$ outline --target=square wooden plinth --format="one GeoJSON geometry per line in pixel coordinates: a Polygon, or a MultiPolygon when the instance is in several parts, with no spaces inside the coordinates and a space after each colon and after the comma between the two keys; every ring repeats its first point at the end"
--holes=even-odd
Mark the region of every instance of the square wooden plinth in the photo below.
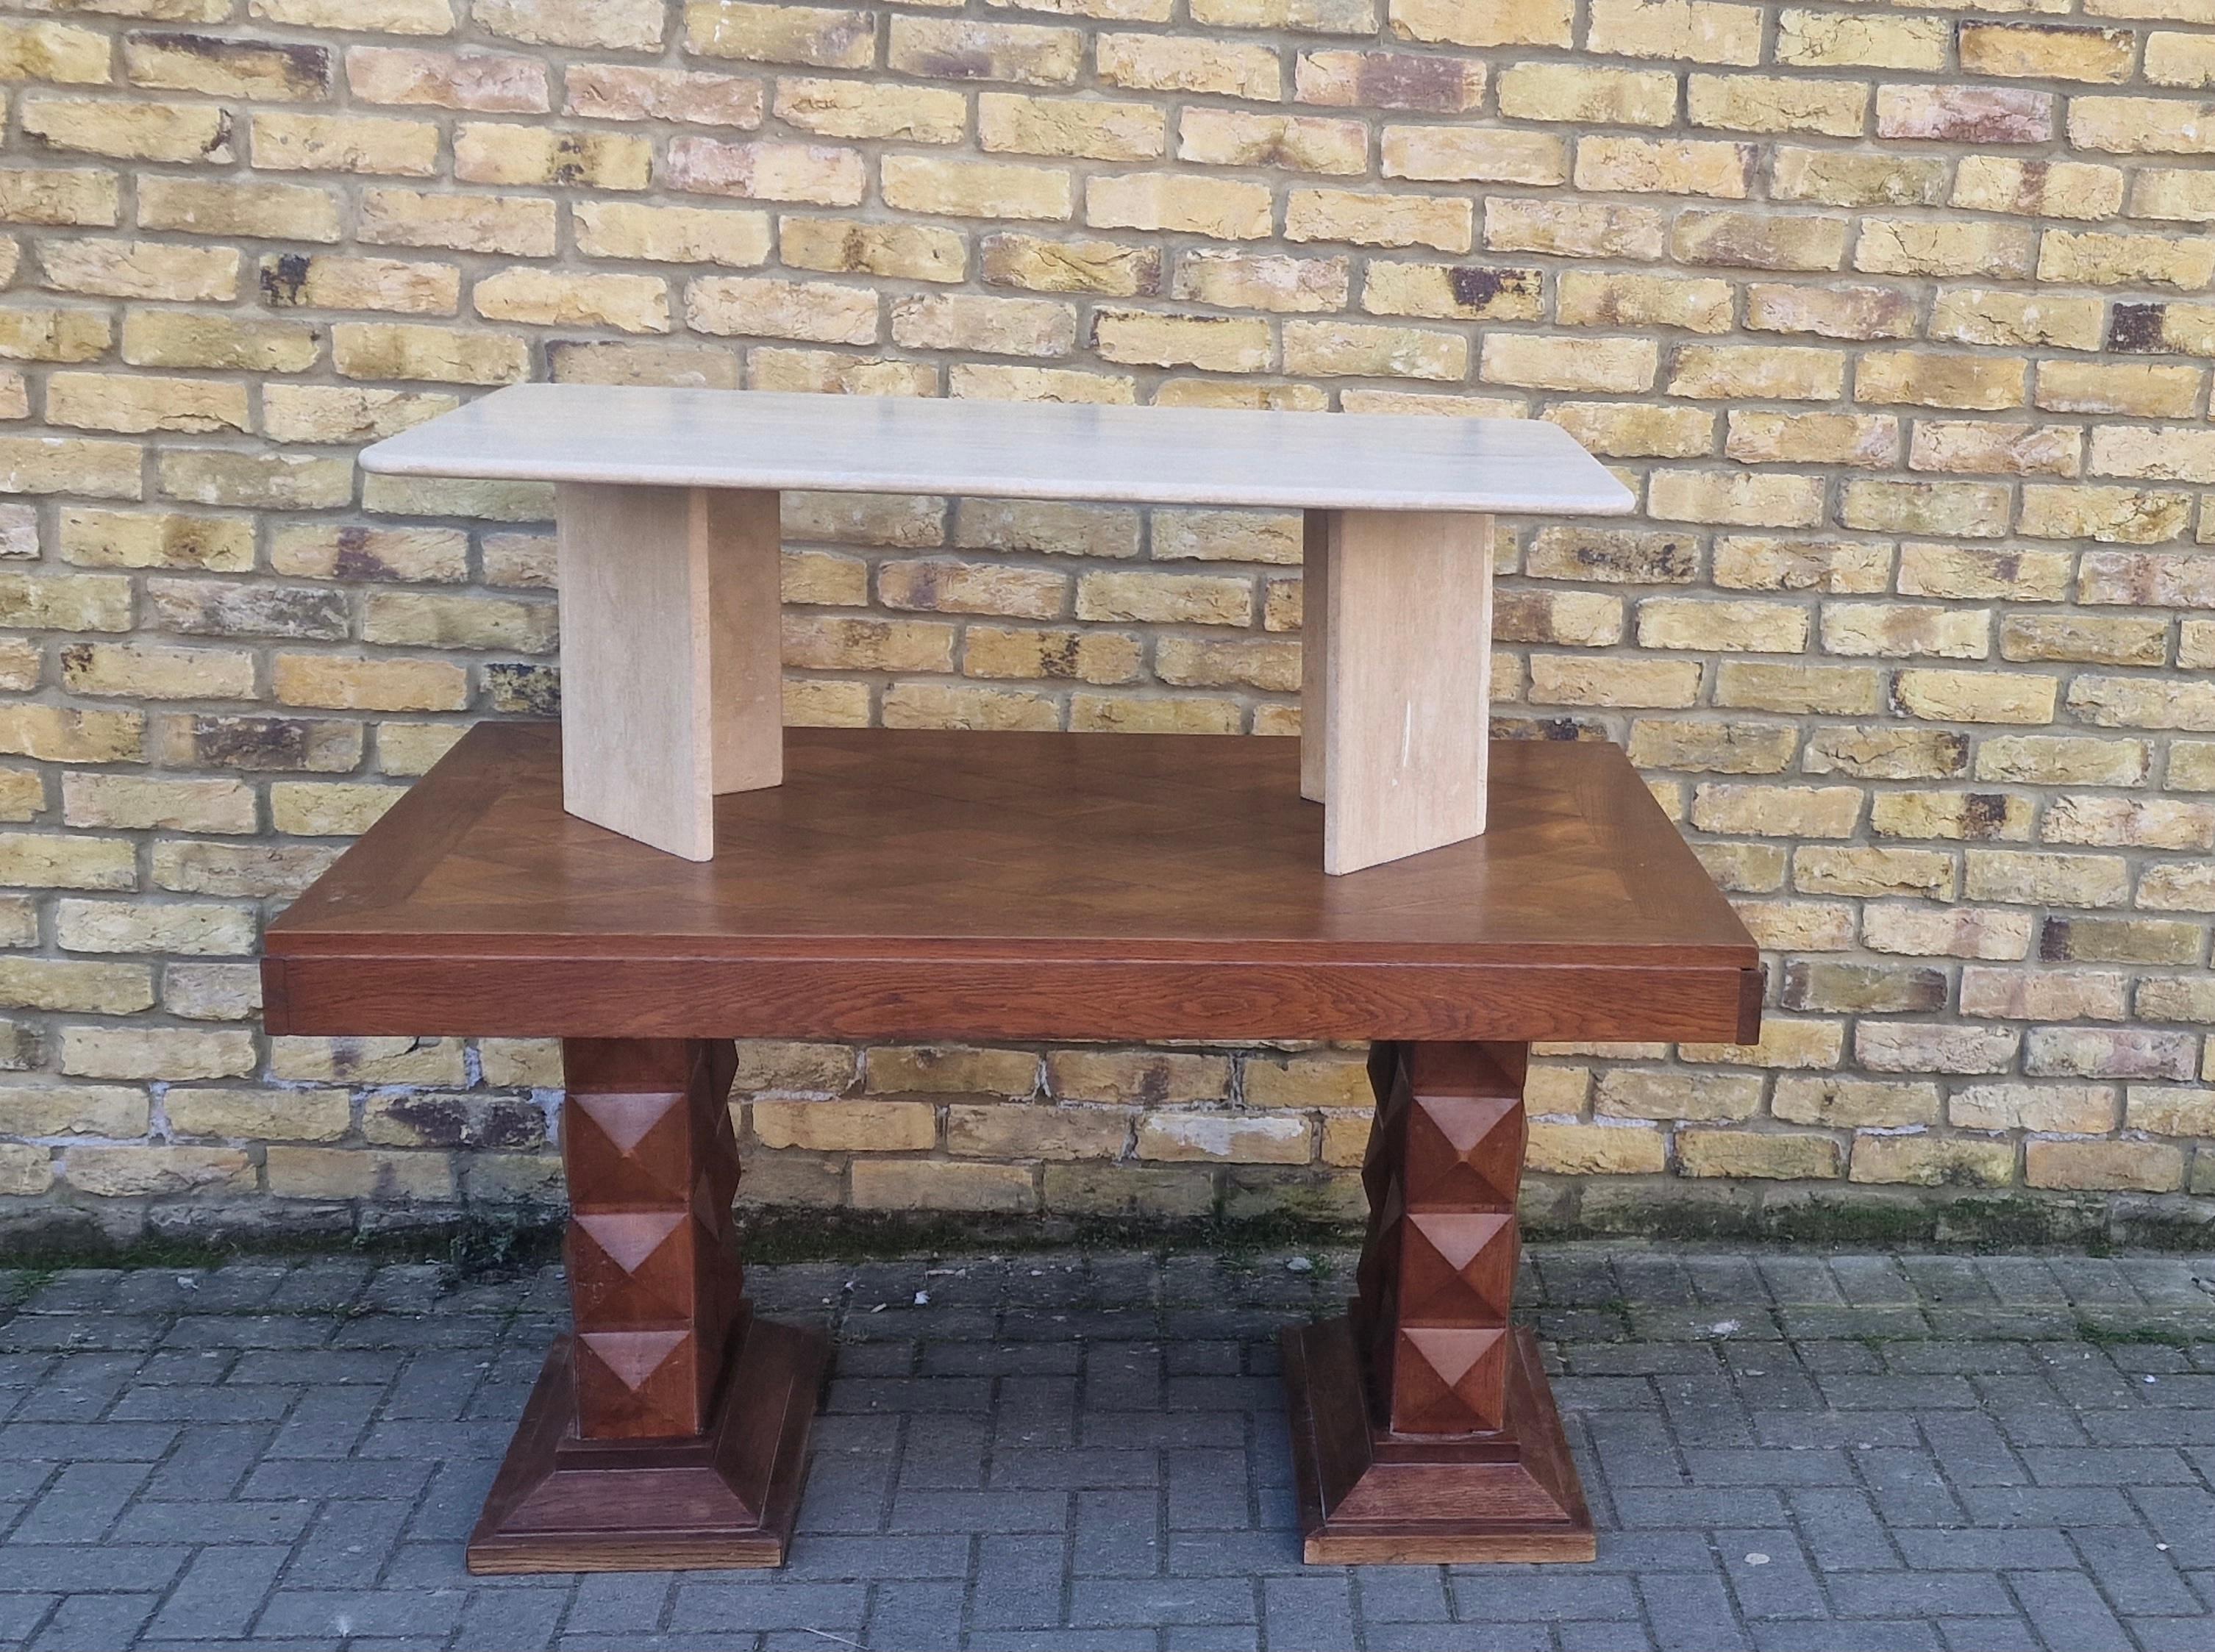
{"type": "Polygon", "coordinates": [[[468,1546],[467,1569],[476,1574],[777,1567],[785,1560],[800,1498],[808,1433],[829,1357],[829,1340],[819,1332],[753,1319],[743,1332],[708,1432],[690,1439],[587,1441],[575,1435],[576,1401],[570,1338],[554,1343],[468,1546]]]}
{"type": "Polygon", "coordinates": [[[1341,1318],[1285,1330],[1281,1337],[1304,1557],[1309,1563],[1360,1564],[1590,1561],[1596,1557],[1595,1533],[1533,1337],[1528,1331],[1513,1331],[1506,1390],[1506,1426],[1480,1437],[1396,1435],[1372,1427],[1351,1322],[1341,1318]]]}

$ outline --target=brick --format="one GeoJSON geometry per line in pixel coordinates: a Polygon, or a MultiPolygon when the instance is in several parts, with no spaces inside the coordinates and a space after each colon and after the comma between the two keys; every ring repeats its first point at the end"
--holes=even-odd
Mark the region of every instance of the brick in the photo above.
{"type": "Polygon", "coordinates": [[[2183,1185],[2183,1154],[2178,1147],[2160,1142],[2061,1141],[2032,1138],[2025,1143],[2025,1182],[2032,1187],[2174,1192],[2183,1185]]]}
{"type": "Polygon", "coordinates": [[[2012,89],[1970,86],[1885,85],[1878,87],[1875,105],[1877,133],[1880,138],[1950,141],[1979,145],[2035,144],[2047,141],[2054,132],[2054,98],[2051,94],[2012,89]]]}
{"type": "MultiPolygon", "coordinates": [[[[724,75],[612,65],[575,65],[566,71],[567,113],[581,117],[621,120],[663,119],[687,124],[752,128],[761,124],[764,95],[759,82],[724,75]]],[[[905,135],[895,127],[888,135],[905,135]]]]}
{"type": "Polygon", "coordinates": [[[1125,228],[1187,233],[1220,241],[1266,237],[1272,230],[1270,192],[1261,185],[1163,173],[1089,178],[1085,186],[1086,223],[1097,228],[1125,228]]]}
{"type": "Polygon", "coordinates": [[[1657,472],[1648,482],[1648,514],[1662,520],[1743,526],[1813,527],[1822,519],[1822,482],[1818,477],[1784,474],[1676,470],[1657,472]]]}
{"type": "Polygon", "coordinates": [[[1282,73],[1278,52],[1268,46],[1161,36],[1102,33],[1095,43],[1095,66],[1100,79],[1108,84],[1135,89],[1218,95],[1261,101],[1279,101],[1282,96],[1282,73]]]}
{"type": "Polygon", "coordinates": [[[1568,1175],[1649,1175],[1661,1173],[1666,1164],[1664,1132],[1634,1123],[1585,1123],[1538,1118],[1529,1124],[1526,1163],[1530,1170],[1542,1173],[1568,1175]]]}
{"type": "Polygon", "coordinates": [[[1469,363],[1467,341],[1458,336],[1405,327],[1370,326],[1353,322],[1293,321],[1284,323],[1284,361],[1286,372],[1305,376],[1402,376],[1457,382],[1467,376],[1469,363]]]}
{"type": "Polygon", "coordinates": [[[253,1164],[245,1153],[236,1149],[169,1146],[151,1147],[102,1146],[71,1147],[64,1153],[61,1162],[62,1175],[73,1189],[95,1197],[163,1196],[212,1190],[250,1191],[255,1180],[253,1164]]]}
{"type": "Polygon", "coordinates": [[[26,101],[18,117],[25,134],[36,146],[62,151],[176,164],[210,163],[227,166],[235,160],[232,119],[226,110],[212,106],[51,98],[26,101]]]}
{"type": "Polygon", "coordinates": [[[1945,68],[1950,29],[1942,19],[1874,16],[1788,8],[1780,11],[1774,58],[1778,64],[1815,68],[1862,67],[1936,71],[1945,68]]]}
{"type": "Polygon", "coordinates": [[[1588,450],[1601,457],[1689,457],[1704,456],[1713,446],[1714,415],[1701,409],[1649,403],[1558,402],[1547,410],[1546,418],[1569,431],[1588,450]]]}
{"type": "MultiPolygon", "coordinates": [[[[642,137],[610,132],[563,132],[514,123],[463,122],[453,134],[454,177],[462,181],[510,186],[561,185],[614,190],[640,190],[647,187],[651,168],[651,147],[642,137]]],[[[668,158],[669,181],[677,188],[694,188],[695,158],[704,149],[721,148],[708,138],[682,138],[672,141],[668,158]]]]}
{"type": "Polygon", "coordinates": [[[1595,1089],[1594,1111],[1597,1117],[1654,1119],[1736,1120],[1752,1117],[1758,1109],[1764,1081],[1758,1075],[1684,1073],[1618,1068],[1602,1073],[1595,1089]]]}
{"type": "MultiPolygon", "coordinates": [[[[332,89],[334,54],[328,46],[309,43],[245,40],[188,33],[133,32],[123,37],[123,64],[133,87],[198,92],[218,96],[281,101],[316,101],[327,97],[332,89]]],[[[230,14],[227,3],[217,16],[205,21],[222,21],[230,14]]]]}
{"type": "Polygon", "coordinates": [[[1480,106],[1489,77],[1488,66],[1479,59],[1381,51],[1325,51],[1299,52],[1295,63],[1295,98],[1304,103],[1360,109],[1375,108],[1452,113],[1464,113],[1480,106]]]}
{"type": "Polygon", "coordinates": [[[2136,42],[2129,30],[2077,28],[2048,23],[1963,22],[1958,33],[1960,68],[1967,73],[2016,78],[2118,83],[2130,78],[2136,42]]]}
{"type": "Polygon", "coordinates": [[[1927,1081],[1882,1080],[1837,1076],[1784,1074],[1778,1078],[1770,1111],[1780,1121],[1832,1128],[1899,1129],[1936,1123],[1940,1105],[1939,1086],[1927,1081]]]}
{"type": "Polygon", "coordinates": [[[536,198],[433,193],[395,188],[368,188],[362,193],[358,234],[367,243],[439,248],[521,256],[550,256],[555,250],[556,211],[553,200],[536,198]]]}
{"type": "Polygon", "coordinates": [[[1528,46],[1566,47],[1572,44],[1573,6],[1565,0],[1462,0],[1462,3],[1449,3],[1449,0],[1389,0],[1388,17],[1390,32],[1399,38],[1427,43],[1481,47],[1528,46]]]}
{"type": "Polygon", "coordinates": [[[880,162],[881,188],[886,204],[902,210],[948,216],[1067,220],[1074,211],[1074,187],[1070,174],[1059,169],[998,162],[945,161],[929,157],[892,155],[880,162]]]}
{"type": "Polygon", "coordinates": [[[1676,1141],[1681,1172],[1691,1177],[1725,1177],[1788,1180],[1835,1179],[1843,1173],[1843,1156],[1838,1143],[1825,1136],[1704,1129],[1680,1132],[1676,1141]]]}
{"type": "Polygon", "coordinates": [[[1494,197],[1486,203],[1485,245],[1489,250],[1532,252],[1563,255],[1653,260],[1660,258],[1663,245],[1663,215],[1652,208],[1494,197]]]}
{"type": "Polygon", "coordinates": [[[1105,360],[1159,365],[1187,364],[1221,370],[1253,370],[1267,366],[1273,352],[1267,326],[1261,321],[1224,316],[1177,316],[1102,309],[1095,312],[1093,343],[1105,360]]]}
{"type": "Polygon", "coordinates": [[[473,289],[472,302],[478,313],[487,319],[541,326],[601,326],[629,332],[666,332],[671,326],[666,283],[653,276],[579,274],[521,267],[498,272],[479,278],[473,289]]]}
{"type": "MultiPolygon", "coordinates": [[[[1837,594],[1881,591],[1889,585],[1891,572],[1889,548],[1856,541],[1783,540],[1756,535],[1721,535],[1716,541],[1712,570],[1715,585],[1727,590],[1819,590],[1837,594]]],[[[1748,415],[1747,426],[1752,444],[1758,449],[1768,439],[1748,415]]],[[[1797,415],[1778,415],[1778,423],[1797,423],[1797,415]]],[[[1739,444],[1739,425],[1733,421],[1732,443],[1739,444]]]]}
{"type": "Polygon", "coordinates": [[[534,44],[626,52],[651,52],[662,44],[666,9],[660,0],[473,0],[472,20],[488,33],[534,44]]]}
{"type": "Polygon", "coordinates": [[[1660,140],[1594,136],[1581,138],[1577,144],[1575,181],[1579,189],[1709,196],[1739,200],[1748,194],[1756,155],[1752,145],[1694,140],[1660,140]]]}
{"type": "Polygon", "coordinates": [[[765,1147],[841,1152],[893,1152],[927,1150],[937,1144],[937,1108],[930,1101],[807,1101],[793,1102],[755,1101],[749,1110],[754,1132],[765,1147]]]}
{"type": "Polygon", "coordinates": [[[2039,280],[2076,285],[2165,287],[2187,291],[2206,289],[2215,278],[2215,237],[2171,238],[2163,236],[2049,229],[2040,239],[2037,271],[2039,280]]]}
{"type": "Polygon", "coordinates": [[[1675,351],[1667,387],[1671,394],[1686,397],[1836,401],[1843,393],[1845,359],[1840,352],[1812,347],[1733,345],[1685,345],[1675,351]]]}
{"type": "Polygon", "coordinates": [[[1393,125],[1385,126],[1381,138],[1382,173],[1384,177],[1425,181],[1487,181],[1550,185],[1563,183],[1569,176],[1569,146],[1566,139],[1555,135],[1506,129],[1488,131],[1457,126],[1393,125]]]}
{"type": "Polygon", "coordinates": [[[1923,1186],[2005,1187],[2015,1179],[2015,1148],[2007,1142],[1970,1137],[1862,1135],[1854,1138],[1848,1178],[1856,1183],[1907,1184],[1923,1186]]]}
{"type": "MultiPolygon", "coordinates": [[[[2133,1085],[2126,1088],[2126,1127],[2158,1135],[2188,1137],[2206,1136],[2215,1130],[2215,1089],[2185,1089],[2133,1085]]],[[[2101,1131],[2113,1127],[2112,1110],[2108,1119],[2094,1128],[2101,1131]]]]}
{"type": "Polygon", "coordinates": [[[224,302],[236,297],[241,260],[236,249],[172,246],[161,243],[90,239],[40,246],[37,252],[46,285],[57,291],[125,298],[156,297],[185,301],[224,302]]]}
{"type": "Polygon", "coordinates": [[[258,278],[264,302],[280,308],[309,308],[312,310],[390,310],[405,315],[453,315],[461,306],[461,272],[450,264],[416,264],[405,259],[359,259],[328,254],[309,257],[283,253],[262,259],[258,278]]]}
{"type": "Polygon", "coordinates": [[[107,84],[112,79],[110,39],[101,32],[57,22],[23,21],[0,24],[0,79],[40,81],[66,84],[107,84]]]}
{"type": "Polygon", "coordinates": [[[1993,421],[1917,421],[1915,425],[1909,461],[1911,468],[1926,471],[2074,476],[2082,469],[2083,434],[2079,430],[2063,425],[2026,425],[1993,421]]]}
{"type": "Polygon", "coordinates": [[[1083,35],[1074,28],[894,15],[890,21],[887,64],[896,72],[939,79],[980,80],[1061,86],[1074,84],[1082,63],[1083,35]]]}
{"type": "Polygon", "coordinates": [[[545,64],[530,58],[477,52],[455,54],[409,48],[357,46],[347,49],[345,59],[347,84],[353,97],[366,103],[420,105],[483,113],[546,113],[550,107],[545,64]]]}
{"type": "Polygon", "coordinates": [[[869,67],[875,60],[877,17],[868,10],[807,6],[741,3],[737,0],[689,0],[684,9],[686,52],[703,56],[813,66],[857,69],[869,67]]]}
{"type": "Polygon", "coordinates": [[[2026,1130],[2101,1133],[2115,1127],[2116,1096],[2111,1086],[2003,1083],[1970,1086],[1956,1090],[1948,1102],[1948,1120],[1959,1128],[1991,1131],[2020,1129],[2026,1130]]]}
{"type": "Polygon", "coordinates": [[[2126,96],[2079,95],[2069,100],[2068,138],[2073,148],[2121,154],[2186,155],[2215,153],[2215,131],[2207,125],[2203,107],[2184,100],[2126,96]]]}
{"type": "Polygon", "coordinates": [[[1907,294],[1893,289],[1850,285],[1802,287],[1756,283],[1747,289],[1746,326],[1755,331],[1814,333],[1828,337],[1859,340],[1912,336],[1916,330],[1916,307],[1907,294]]]}
{"type": "Polygon", "coordinates": [[[1121,1107],[1027,1105],[1015,1103],[974,1105],[955,1103],[947,1109],[947,1150],[956,1156],[1056,1161],[1120,1159],[1130,1139],[1132,1112],[1121,1107]]]}
{"type": "Polygon", "coordinates": [[[1451,253],[1468,253],[1473,243],[1473,210],[1469,200],[1442,197],[1389,194],[1295,187],[1286,196],[1284,236],[1290,242],[1345,242],[1361,245],[1395,248],[1427,246],[1451,253]]]}
{"type": "Polygon", "coordinates": [[[309,28],[329,28],[408,34],[446,34],[455,27],[450,0],[249,0],[248,15],[265,21],[309,28]]]}
{"type": "Polygon", "coordinates": [[[1860,83],[1746,75],[1715,75],[1693,72],[1686,77],[1686,107],[1691,125],[1753,133],[1800,133],[1856,138],[1863,132],[1871,94],[1869,86],[1860,83]]]}
{"type": "Polygon", "coordinates": [[[267,1190],[273,1198],[372,1199],[398,1204],[451,1202],[456,1194],[453,1159],[438,1152],[272,1145],[265,1155],[267,1190]]]}
{"type": "Polygon", "coordinates": [[[1799,652],[1805,649],[1809,631],[1809,615],[1802,608],[1774,603],[1649,597],[1638,604],[1637,638],[1640,647],[1692,649],[1706,652],[1799,652]]]}
{"type": "Polygon", "coordinates": [[[1865,352],[1856,365],[1855,399],[1867,405],[1903,403],[1957,409],[1996,410],[2023,406],[2028,364],[2020,358],[1911,350],[1865,352]]]}
{"type": "Polygon", "coordinates": [[[1676,119],[1676,83],[1672,74],[1660,71],[1593,68],[1571,64],[1518,63],[1500,71],[1494,90],[1502,115],[1515,119],[1598,125],[1666,126],[1676,119]]]}
{"type": "Polygon", "coordinates": [[[1030,1169],[1016,1166],[914,1159],[911,1160],[872,1160],[856,1164],[852,1171],[853,1205],[864,1209],[1026,1212],[1036,1208],[1037,1196],[1030,1169]]]}
{"type": "Polygon", "coordinates": [[[1948,171],[1936,157],[1878,156],[1781,145],[1776,151],[1771,166],[1771,190],[1776,199],[1845,206],[1938,205],[1945,199],[1948,171]]]}
{"type": "Polygon", "coordinates": [[[2132,363],[2048,361],[2039,364],[2034,401],[2040,408],[2056,412],[2119,414],[2138,417],[2187,417],[2200,388],[2201,375],[2197,369],[2132,363]]]}
{"type": "Polygon", "coordinates": [[[2088,486],[2031,485],[2024,487],[2016,523],[2017,531],[2036,538],[2089,539],[2108,543],[2155,544],[2178,537],[2183,531],[2190,496],[2162,491],[2088,486]]]}
{"type": "Polygon", "coordinates": [[[1629,339],[1607,340],[1494,333],[1485,337],[1479,375],[1487,382],[1575,391],[1639,391],[1651,389],[1658,369],[1658,347],[1649,340],[1629,339]]]}
{"type": "MultiPolygon", "coordinates": [[[[1065,241],[1006,232],[985,236],[979,246],[982,278],[987,285],[1054,292],[1089,292],[1114,297],[1152,296],[1160,291],[1162,266],[1158,250],[1102,241],[1065,241]]],[[[793,227],[788,222],[785,233],[789,239],[793,227]]]]}
{"type": "Polygon", "coordinates": [[[1217,1111],[1150,1111],[1140,1117],[1137,1127],[1136,1153],[1141,1160],[1161,1162],[1204,1161],[1258,1164],[1307,1164],[1313,1158],[1312,1126],[1304,1117],[1280,1115],[1242,1115],[1217,1111]]]}
{"type": "Polygon", "coordinates": [[[1584,658],[1567,656],[1536,655],[1531,658],[1529,697],[1533,704],[1580,705],[1660,708],[1680,707],[1693,704],[1700,684],[1701,665],[1696,661],[1584,658]]]}
{"type": "Polygon", "coordinates": [[[251,125],[251,162],[257,169],[321,171],[430,176],[438,171],[441,146],[440,130],[429,121],[264,111],[253,115],[251,125]]]}
{"type": "Polygon", "coordinates": [[[2113,217],[2122,208],[2125,178],[2119,168],[2075,162],[2033,162],[2003,156],[1966,156],[1956,174],[1952,205],[1979,211],[2011,212],[2030,217],[2095,219],[2113,217]]]}
{"type": "MultiPolygon", "coordinates": [[[[303,184],[224,182],[150,174],[138,180],[137,223],[144,229],[213,236],[243,236],[325,243],[341,238],[337,199],[328,189],[303,184]]],[[[7,211],[5,180],[0,177],[0,216],[15,216],[7,211]]],[[[116,220],[112,211],[93,221],[112,223],[116,220]]]]}
{"type": "MultiPolygon", "coordinates": [[[[1367,167],[1367,130],[1360,121],[1187,107],[1179,119],[1178,158],[1201,164],[1242,167],[1276,167],[1304,173],[1358,174],[1367,167]]],[[[1120,146],[1102,158],[1136,158],[1161,153],[1160,144],[1140,137],[1137,143],[1120,146]]],[[[980,134],[986,99],[979,98],[980,134]]],[[[1088,103],[1079,107],[1095,109],[1104,106],[1088,103]]]]}
{"type": "Polygon", "coordinates": [[[160,1027],[87,1026],[60,1028],[59,1070],[68,1075],[95,1079],[172,1080],[245,1076],[254,1070],[256,1060],[253,1034],[242,1029],[207,1030],[160,1027]]]}
{"type": "Polygon", "coordinates": [[[1946,910],[1922,910],[1911,908],[1879,906],[1868,909],[1863,916],[1862,941],[1872,951],[1916,957],[1962,957],[2003,961],[2021,959],[2028,953],[2033,927],[2028,914],[1991,909],[1956,908],[1946,910]]]}
{"type": "Polygon", "coordinates": [[[2022,278],[2031,273],[2032,235],[2025,226],[1977,221],[1956,223],[1889,218],[1864,219],[1854,248],[1854,268],[1866,272],[1919,276],[1977,275],[2022,278]]]}
{"type": "MultiPolygon", "coordinates": [[[[1200,249],[1183,255],[1178,261],[1171,295],[1176,298],[1230,308],[1293,311],[1337,310],[1346,307],[1349,291],[1348,262],[1342,259],[1306,259],[1200,249]]],[[[1428,314],[1423,310],[1382,309],[1368,305],[1373,314],[1428,314]]],[[[1126,249],[1112,248],[1120,257],[1114,268],[1128,267],[1126,249]]]]}
{"type": "Polygon", "coordinates": [[[1694,0],[1594,0],[1590,10],[1586,44],[1590,52],[1610,55],[1682,60],[1704,64],[1750,65],[1760,61],[1763,14],[1759,7],[1694,0]]]}

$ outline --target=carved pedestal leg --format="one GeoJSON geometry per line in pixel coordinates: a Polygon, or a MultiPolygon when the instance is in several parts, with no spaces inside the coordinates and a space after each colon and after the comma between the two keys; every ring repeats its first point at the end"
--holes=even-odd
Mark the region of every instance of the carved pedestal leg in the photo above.
{"type": "Polygon", "coordinates": [[[1596,1554],[1592,1527],[1532,1336],[1508,1323],[1519,1246],[1514,1209],[1525,1153],[1524,1045],[1467,1043],[1377,1043],[1369,1066],[1379,1104],[1364,1173],[1372,1214],[1350,1317],[1286,1331],[1283,1344],[1307,1561],[1328,1563],[1589,1560],[1596,1554]]]}
{"type": "Polygon", "coordinates": [[[551,1350],[467,1551],[469,1570],[481,1573],[781,1565],[798,1502],[807,1436],[829,1349],[822,1335],[754,1319],[745,1299],[731,1205],[739,1170],[726,1103],[736,1066],[728,1040],[564,1040],[568,1096],[561,1133],[573,1214],[565,1245],[576,1332],[551,1350]]]}

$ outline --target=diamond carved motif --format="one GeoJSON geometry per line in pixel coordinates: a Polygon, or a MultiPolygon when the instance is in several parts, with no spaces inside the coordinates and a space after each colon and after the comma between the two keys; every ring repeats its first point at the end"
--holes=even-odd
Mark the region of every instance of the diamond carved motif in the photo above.
{"type": "Polygon", "coordinates": [[[1419,1208],[1432,1205],[1513,1208],[1524,1153],[1525,1117],[1520,1098],[1461,1098],[1420,1097],[1412,1101],[1406,1125],[1405,1172],[1408,1203],[1419,1208]]]}
{"type": "Polygon", "coordinates": [[[1402,1225],[1398,1292],[1401,1323],[1457,1325],[1506,1323],[1511,1306],[1519,1244],[1515,1221],[1511,1213],[1410,1213],[1402,1225]]]}
{"type": "Polygon", "coordinates": [[[1462,1432],[1500,1428],[1504,1421],[1508,1332],[1506,1327],[1463,1328],[1403,1326],[1399,1332],[1396,1360],[1394,1425],[1396,1431],[1429,1433],[1462,1432]]]}

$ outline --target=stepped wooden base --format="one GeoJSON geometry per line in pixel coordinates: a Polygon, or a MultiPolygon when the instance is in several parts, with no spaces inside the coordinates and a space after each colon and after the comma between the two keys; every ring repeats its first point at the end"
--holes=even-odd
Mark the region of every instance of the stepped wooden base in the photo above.
{"type": "Polygon", "coordinates": [[[1597,1556],[1594,1530],[1532,1335],[1519,1328],[1511,1333],[1504,1428],[1487,1434],[1455,1435],[1397,1435],[1373,1427],[1351,1321],[1341,1318],[1285,1331],[1281,1338],[1305,1561],[1310,1563],[1360,1564],[1590,1561],[1597,1556]]]}
{"type": "Polygon", "coordinates": [[[709,1428],[699,1437],[586,1441],[576,1435],[575,1377],[569,1337],[555,1342],[467,1548],[467,1569],[476,1574],[777,1567],[784,1563],[800,1498],[808,1433],[829,1356],[828,1339],[816,1332],[752,1319],[741,1332],[709,1428]]]}

